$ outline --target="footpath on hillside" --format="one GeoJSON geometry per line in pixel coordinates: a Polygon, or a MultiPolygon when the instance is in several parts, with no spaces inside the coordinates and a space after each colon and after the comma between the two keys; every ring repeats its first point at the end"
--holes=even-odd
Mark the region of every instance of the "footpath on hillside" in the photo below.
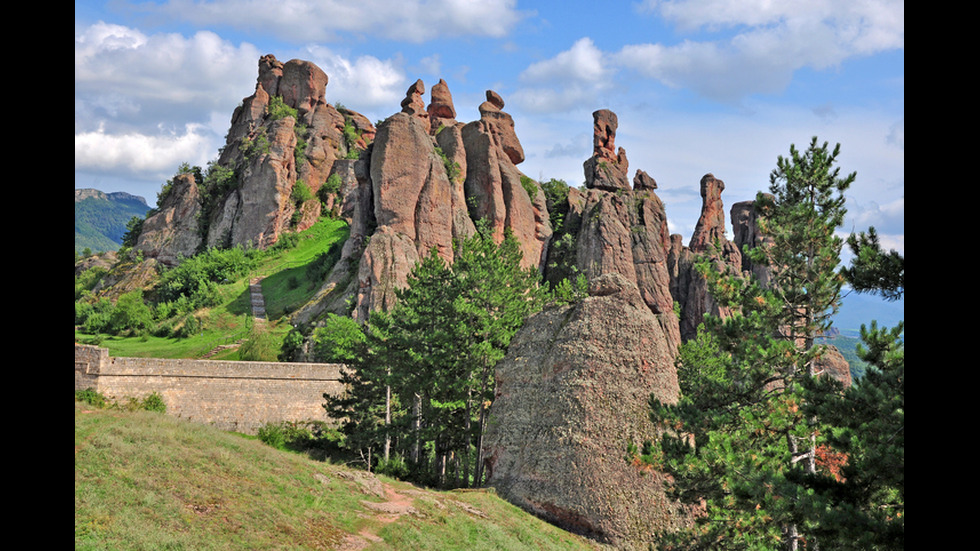
{"type": "MultiPolygon", "coordinates": [[[[267,322],[264,298],[261,286],[262,277],[257,277],[250,280],[249,287],[251,309],[254,320],[257,326],[267,322]]],[[[244,337],[233,343],[218,345],[202,356],[198,359],[207,359],[211,358],[220,352],[226,350],[239,347],[244,340],[244,337]]]]}
{"type": "Polygon", "coordinates": [[[250,289],[250,299],[253,316],[257,322],[260,321],[265,322],[267,318],[266,317],[265,305],[261,285],[262,278],[257,277],[250,280],[249,291],[250,289]]]}

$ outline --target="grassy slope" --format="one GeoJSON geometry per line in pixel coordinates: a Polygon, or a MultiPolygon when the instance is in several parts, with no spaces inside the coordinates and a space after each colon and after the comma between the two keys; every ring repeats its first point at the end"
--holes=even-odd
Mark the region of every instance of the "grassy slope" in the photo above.
{"type": "Polygon", "coordinates": [[[339,465],[315,461],[299,454],[279,451],[253,439],[145,411],[100,410],[75,402],[75,550],[178,549],[435,549],[444,550],[569,549],[596,549],[593,543],[558,529],[527,514],[489,492],[435,492],[383,477],[375,478],[388,490],[387,499],[364,492],[364,485],[350,479],[351,471],[339,465]]]}
{"type": "MultiPolygon", "coordinates": [[[[112,357],[199,358],[220,345],[229,344],[247,336],[247,319],[250,315],[249,280],[253,278],[263,278],[263,289],[271,331],[280,340],[291,327],[279,319],[308,301],[314,294],[322,281],[306,280],[306,266],[336,243],[341,243],[347,238],[349,231],[344,221],[324,218],[308,230],[301,233],[296,247],[268,256],[249,276],[218,287],[223,303],[201,314],[209,319],[205,330],[193,336],[181,339],[149,336],[143,337],[102,336],[97,344],[108,349],[112,357]],[[295,287],[289,283],[291,279],[299,284],[295,287]]],[[[82,343],[92,342],[94,336],[75,331],[75,341],[82,343]]],[[[233,349],[212,359],[238,360],[237,351],[233,349]]]]}

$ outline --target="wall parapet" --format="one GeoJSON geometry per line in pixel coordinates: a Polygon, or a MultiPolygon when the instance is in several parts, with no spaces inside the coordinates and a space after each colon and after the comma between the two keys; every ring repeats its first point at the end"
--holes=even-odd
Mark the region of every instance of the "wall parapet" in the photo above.
{"type": "Polygon", "coordinates": [[[142,398],[155,392],[163,398],[169,415],[217,426],[222,429],[254,434],[266,423],[284,421],[328,420],[325,413],[323,394],[338,395],[345,389],[339,380],[346,366],[338,364],[259,362],[177,359],[110,357],[107,349],[86,345],[75,344],[75,390],[91,388],[112,399],[142,398]]]}

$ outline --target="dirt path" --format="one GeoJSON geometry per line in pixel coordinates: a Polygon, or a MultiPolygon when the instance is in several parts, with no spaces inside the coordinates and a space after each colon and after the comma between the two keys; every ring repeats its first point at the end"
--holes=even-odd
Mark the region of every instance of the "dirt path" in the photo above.
{"type": "Polygon", "coordinates": [[[370,517],[380,522],[380,526],[374,526],[363,529],[357,534],[352,534],[347,537],[337,551],[359,551],[374,543],[383,541],[381,537],[375,532],[382,526],[393,522],[405,515],[415,514],[414,498],[400,493],[390,485],[385,483],[381,486],[387,501],[377,502],[362,500],[362,504],[374,514],[370,517]]]}

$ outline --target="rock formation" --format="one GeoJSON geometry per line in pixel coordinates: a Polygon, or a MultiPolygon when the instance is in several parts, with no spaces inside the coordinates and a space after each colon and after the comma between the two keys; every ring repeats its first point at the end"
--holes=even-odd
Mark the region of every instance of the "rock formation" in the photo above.
{"type": "Polygon", "coordinates": [[[503,111],[504,102],[496,92],[486,91],[487,100],[479,106],[481,119],[465,125],[461,131],[462,141],[466,156],[465,196],[472,202],[470,213],[473,218],[485,221],[496,240],[502,240],[506,229],[510,230],[521,244],[524,266],[541,267],[552,231],[543,193],[537,183],[521,173],[516,166],[524,160],[523,148],[517,138],[512,117],[503,111]]]}
{"type": "MultiPolygon", "coordinates": [[[[185,243],[198,239],[200,247],[224,247],[242,245],[265,247],[275,243],[283,232],[304,230],[319,218],[321,201],[315,196],[333,172],[334,161],[366,149],[374,134],[374,127],[361,115],[345,109],[340,110],[326,103],[325,92],[329,77],[314,64],[300,59],[282,63],[271,55],[260,57],[256,88],[252,95],[244,99],[233,115],[225,144],[217,161],[208,167],[203,182],[197,182],[197,195],[179,200],[198,203],[201,222],[179,228],[175,241],[185,243]]],[[[146,254],[166,258],[174,255],[150,247],[142,248],[146,254]]],[[[342,196],[327,200],[342,203],[342,196]]]]}
{"type": "Polygon", "coordinates": [[[456,112],[448,85],[442,78],[438,83],[431,88],[431,100],[426,110],[430,120],[430,130],[434,135],[438,134],[440,128],[456,126],[456,112]]]}
{"type": "Polygon", "coordinates": [[[695,337],[697,328],[706,312],[716,316],[728,315],[728,309],[719,305],[710,297],[705,278],[696,270],[696,263],[708,259],[716,272],[732,271],[737,274],[742,269],[742,259],[738,247],[726,237],[725,217],[721,195],[725,184],[710,173],[701,178],[700,187],[702,202],[702,211],[688,247],[684,248],[679,239],[672,239],[669,257],[672,275],[671,291],[674,299],[681,307],[680,328],[682,340],[687,340],[695,337]]]}
{"type": "Polygon", "coordinates": [[[680,333],[670,288],[671,281],[667,263],[670,244],[666,215],[663,204],[655,192],[657,182],[645,172],[638,170],[634,178],[636,189],[631,189],[625,177],[625,153],[620,147],[619,160],[613,161],[609,154],[615,146],[616,115],[607,109],[594,112],[594,154],[584,165],[587,189],[582,193],[570,189],[559,246],[548,262],[548,269],[563,271],[562,264],[575,266],[573,272],[583,273],[591,280],[610,273],[620,274],[636,285],[645,304],[657,318],[672,351],[680,344],[680,333]],[[610,168],[593,172],[602,163],[610,168]],[[573,247],[565,241],[574,241],[573,247]],[[565,246],[573,250],[560,250],[565,246]]]}
{"type": "Polygon", "coordinates": [[[175,266],[182,257],[189,257],[197,252],[201,244],[201,240],[197,225],[197,219],[201,211],[198,188],[194,175],[189,173],[183,173],[173,178],[169,191],[159,204],[156,213],[146,218],[135,247],[143,252],[147,257],[154,258],[163,265],[175,266]]]}
{"type": "Polygon", "coordinates": [[[593,140],[594,151],[593,156],[584,163],[586,187],[613,191],[630,189],[628,177],[628,163],[625,150],[621,147],[616,151],[615,139],[618,126],[618,117],[611,111],[604,109],[593,112],[594,125],[593,140]]]}
{"type": "Polygon", "coordinates": [[[564,528],[624,549],[646,549],[654,533],[674,528],[690,518],[664,495],[664,475],[632,465],[625,458],[628,443],[641,445],[659,430],[649,421],[649,398],[651,393],[666,403],[676,402],[679,390],[670,347],[660,325],[631,280],[611,272],[593,280],[588,297],[576,304],[548,309],[530,318],[514,338],[505,359],[496,367],[497,391],[484,443],[491,484],[507,500],[564,528]]]}

